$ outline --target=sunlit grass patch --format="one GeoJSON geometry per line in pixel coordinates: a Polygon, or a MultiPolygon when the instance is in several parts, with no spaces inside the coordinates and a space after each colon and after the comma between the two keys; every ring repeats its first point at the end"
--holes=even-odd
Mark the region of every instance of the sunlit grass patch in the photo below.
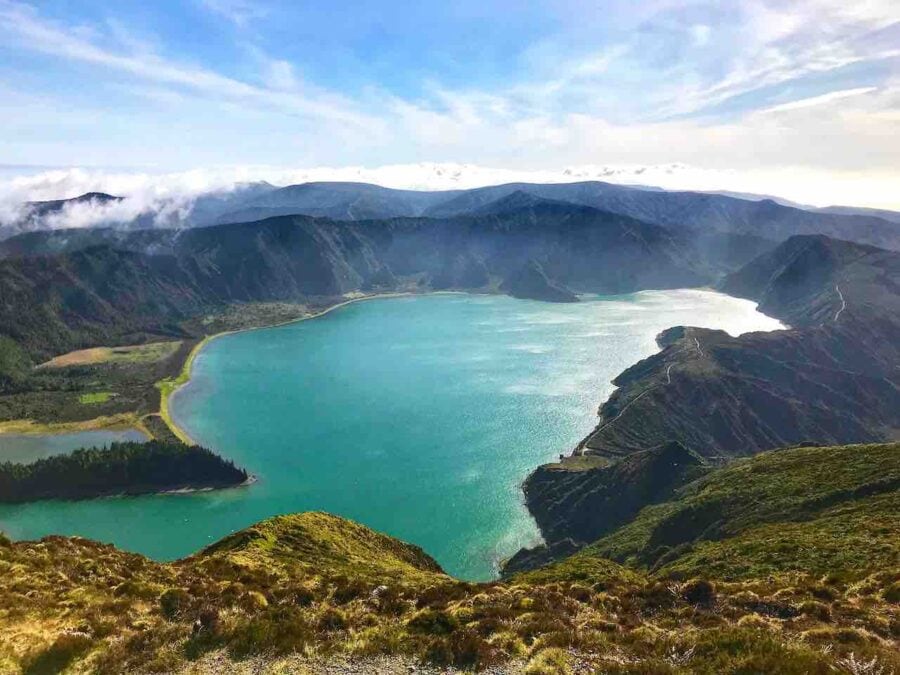
{"type": "Polygon", "coordinates": [[[114,392],[90,392],[79,395],[79,402],[84,405],[102,404],[108,401],[115,395],[114,392]]]}

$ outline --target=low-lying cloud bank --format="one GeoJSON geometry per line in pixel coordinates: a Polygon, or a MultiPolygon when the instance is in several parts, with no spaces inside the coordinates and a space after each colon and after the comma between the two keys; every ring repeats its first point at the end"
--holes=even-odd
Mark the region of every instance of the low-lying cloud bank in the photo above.
{"type": "Polygon", "coordinates": [[[681,164],[646,166],[604,165],[584,165],[554,170],[539,170],[492,168],[469,164],[423,163],[380,166],[376,168],[352,167],[298,169],[260,166],[214,168],[172,173],[91,170],[79,168],[27,172],[22,169],[7,170],[7,178],[0,177],[0,225],[17,224],[19,230],[69,228],[140,222],[141,226],[172,227],[190,223],[199,196],[227,198],[261,181],[278,187],[314,181],[356,181],[403,189],[426,190],[462,189],[513,182],[556,183],[595,180],[673,190],[726,191],[746,195],[775,195],[784,201],[823,207],[836,203],[899,209],[893,176],[873,174],[835,174],[799,169],[755,171],[712,171],[681,164]],[[102,192],[123,198],[115,201],[92,200],[68,204],[64,209],[29,220],[30,202],[72,198],[91,192],[102,192]]]}

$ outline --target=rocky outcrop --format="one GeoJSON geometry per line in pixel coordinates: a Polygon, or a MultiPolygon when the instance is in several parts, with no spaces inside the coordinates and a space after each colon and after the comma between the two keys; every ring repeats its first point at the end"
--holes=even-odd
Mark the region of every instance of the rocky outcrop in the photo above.
{"type": "Polygon", "coordinates": [[[559,463],[541,466],[528,477],[523,487],[527,505],[548,544],[534,549],[521,551],[505,565],[505,573],[520,571],[568,555],[632,519],[644,506],[667,500],[676,489],[702,475],[708,466],[703,459],[677,442],[671,442],[655,448],[633,454],[617,462],[596,461],[592,458],[578,455],[562,459],[559,463]]]}
{"type": "Polygon", "coordinates": [[[616,462],[576,454],[561,459],[559,463],[542,465],[528,477],[523,486],[525,501],[547,543],[534,549],[522,549],[505,564],[504,575],[528,570],[569,555],[632,519],[645,506],[664,501],[678,488],[701,476],[710,467],[702,458],[679,443],[671,442],[649,450],[634,453],[616,462]]]}

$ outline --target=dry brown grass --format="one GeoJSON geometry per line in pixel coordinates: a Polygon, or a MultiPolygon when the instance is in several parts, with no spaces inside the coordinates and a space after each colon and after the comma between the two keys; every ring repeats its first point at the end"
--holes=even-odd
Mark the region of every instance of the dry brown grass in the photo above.
{"type": "Polygon", "coordinates": [[[111,362],[152,362],[161,360],[173,354],[180,345],[180,341],[167,341],[144,344],[116,347],[98,347],[74,351],[57,356],[39,365],[38,368],[62,368],[71,366],[88,365],[111,362]]]}

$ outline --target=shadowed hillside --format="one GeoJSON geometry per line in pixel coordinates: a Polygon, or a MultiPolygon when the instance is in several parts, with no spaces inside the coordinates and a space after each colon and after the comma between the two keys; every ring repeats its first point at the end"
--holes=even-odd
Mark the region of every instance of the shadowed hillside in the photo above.
{"type": "MultiPolygon", "coordinates": [[[[661,227],[583,207],[543,202],[492,216],[446,220],[406,219],[344,223],[299,216],[181,231],[145,230],[129,233],[113,230],[83,230],[30,235],[8,241],[8,246],[32,246],[31,254],[0,261],[0,290],[7,302],[0,308],[0,333],[13,339],[36,360],[91,345],[141,341],[143,335],[193,336],[185,321],[211,311],[220,311],[237,303],[268,302],[332,303],[348,292],[382,290],[494,290],[536,260],[551,285],[566,286],[577,292],[621,293],[643,289],[693,286],[709,282],[723,266],[715,260],[697,261],[690,246],[661,227]]],[[[528,286],[518,286],[528,296],[528,286]]]]}

